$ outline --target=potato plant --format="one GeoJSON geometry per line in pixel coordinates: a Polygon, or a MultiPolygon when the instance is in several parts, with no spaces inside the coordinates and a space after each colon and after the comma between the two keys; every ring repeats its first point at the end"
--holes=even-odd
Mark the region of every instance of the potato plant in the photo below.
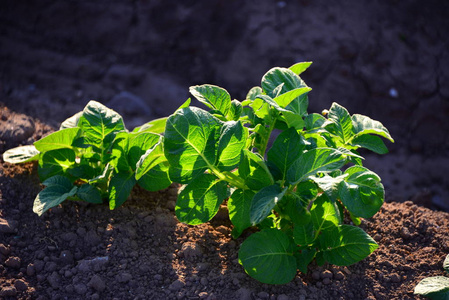
{"type": "Polygon", "coordinates": [[[263,283],[282,284],[291,281],[298,269],[307,273],[307,266],[315,258],[320,265],[327,262],[337,265],[349,265],[363,259],[378,247],[374,240],[359,227],[343,224],[343,216],[347,212],[355,224],[360,224],[360,218],[370,218],[380,209],[384,199],[384,188],[378,175],[364,167],[358,149],[366,148],[380,154],[386,153],[387,149],[381,137],[394,142],[387,129],[379,122],[358,114],[350,115],[348,110],[334,102],[325,116],[316,113],[308,114],[308,94],[311,90],[299,76],[311,63],[299,63],[289,68],[273,68],[263,76],[260,87],[252,88],[243,102],[233,100],[225,89],[212,85],[193,86],[189,89],[193,96],[208,107],[209,111],[190,106],[181,108],[168,118],[164,136],[164,154],[169,163],[169,175],[171,180],[185,185],[177,198],[176,215],[181,222],[196,225],[211,220],[225,200],[233,226],[232,236],[236,239],[247,227],[258,226],[261,230],[244,241],[239,252],[239,260],[248,274],[263,283]],[[279,133],[270,148],[268,143],[274,131],[279,133]]]}

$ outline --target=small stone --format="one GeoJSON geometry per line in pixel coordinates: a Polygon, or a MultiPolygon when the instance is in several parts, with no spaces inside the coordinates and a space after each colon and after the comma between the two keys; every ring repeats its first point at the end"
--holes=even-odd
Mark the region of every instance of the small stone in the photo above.
{"type": "Polygon", "coordinates": [[[202,293],[198,293],[200,294],[198,295],[200,299],[206,299],[208,297],[208,293],[206,292],[200,292],[202,293]]]}
{"type": "Polygon", "coordinates": [[[263,299],[268,299],[270,295],[266,292],[262,291],[263,292],[260,292],[256,295],[260,298],[263,299]]]}
{"type": "Polygon", "coordinates": [[[405,239],[409,239],[411,236],[409,229],[406,227],[402,227],[401,231],[400,233],[402,238],[405,239]]]}
{"type": "Polygon", "coordinates": [[[200,281],[200,283],[204,286],[206,286],[208,283],[208,281],[206,277],[202,277],[200,281]]]}
{"type": "Polygon", "coordinates": [[[10,248],[4,245],[5,244],[0,244],[0,253],[4,255],[4,256],[8,256],[10,253],[10,248]]]}
{"type": "Polygon", "coordinates": [[[96,275],[94,275],[91,279],[88,284],[88,286],[94,289],[98,292],[102,292],[104,291],[106,287],[105,283],[101,278],[100,276],[96,275]]]}
{"type": "Polygon", "coordinates": [[[200,262],[202,263],[198,263],[197,266],[197,271],[199,272],[206,271],[210,268],[210,264],[206,262],[200,262]]]}
{"type": "Polygon", "coordinates": [[[313,271],[312,274],[312,278],[315,280],[319,280],[320,278],[320,272],[318,271],[313,271]]]}
{"type": "Polygon", "coordinates": [[[144,220],[145,222],[150,223],[154,221],[154,217],[151,215],[150,215],[144,218],[144,220]]]}
{"type": "Polygon", "coordinates": [[[159,274],[156,274],[154,277],[154,279],[159,281],[163,280],[163,276],[159,274]]]}
{"type": "Polygon", "coordinates": [[[187,260],[192,260],[202,256],[203,255],[203,251],[201,247],[198,243],[194,242],[185,242],[182,246],[181,250],[179,253],[180,257],[183,257],[187,260]]]}
{"type": "Polygon", "coordinates": [[[331,283],[331,279],[329,278],[324,278],[323,281],[324,286],[325,285],[329,285],[331,283]]]}
{"type": "Polygon", "coordinates": [[[333,273],[331,271],[327,270],[326,270],[322,272],[321,272],[320,276],[322,279],[329,278],[329,279],[333,278],[333,273]]]}
{"type": "Polygon", "coordinates": [[[60,285],[61,280],[60,276],[58,272],[54,271],[51,275],[47,277],[47,280],[52,288],[57,289],[61,286],[60,285]]]}
{"type": "Polygon", "coordinates": [[[60,238],[64,241],[69,242],[73,240],[75,240],[76,241],[78,237],[74,232],[70,232],[62,234],[61,233],[60,238]]]}
{"type": "Polygon", "coordinates": [[[87,233],[84,237],[84,239],[85,243],[89,246],[96,246],[101,243],[101,239],[96,232],[97,231],[91,230],[87,232],[87,233]]]}
{"type": "Polygon", "coordinates": [[[79,283],[74,285],[74,289],[77,294],[82,295],[86,294],[87,290],[87,288],[85,284],[79,283]]]}
{"type": "Polygon", "coordinates": [[[252,298],[251,294],[251,290],[244,288],[240,288],[240,289],[236,291],[236,299],[243,300],[251,300],[252,298]]]}
{"type": "Polygon", "coordinates": [[[14,233],[14,226],[11,224],[13,223],[6,220],[7,219],[0,218],[0,233],[14,233]]]}
{"type": "Polygon", "coordinates": [[[184,287],[185,283],[182,281],[178,279],[179,280],[176,280],[172,283],[171,284],[170,283],[169,290],[173,291],[177,291],[184,287]]]}
{"type": "Polygon", "coordinates": [[[283,294],[282,294],[278,296],[277,299],[278,300],[289,300],[289,297],[287,295],[283,294]]]}
{"type": "Polygon", "coordinates": [[[18,291],[24,291],[28,289],[28,286],[26,282],[20,279],[15,281],[14,286],[18,291]]]}
{"type": "Polygon", "coordinates": [[[5,265],[11,268],[18,269],[20,268],[21,263],[21,259],[18,257],[10,257],[6,260],[5,265]]]}
{"type": "Polygon", "coordinates": [[[343,272],[339,271],[335,274],[335,279],[340,280],[344,279],[345,276],[344,276],[343,272]]]}
{"type": "Polygon", "coordinates": [[[17,289],[15,287],[11,286],[5,286],[7,287],[3,287],[0,292],[0,296],[5,297],[15,297],[17,294],[17,289]]]}
{"type": "Polygon", "coordinates": [[[59,262],[63,265],[70,265],[74,263],[74,258],[72,252],[68,250],[63,250],[60,255],[59,260],[59,262]]]}
{"type": "Polygon", "coordinates": [[[132,275],[130,273],[124,272],[119,274],[116,277],[117,281],[121,283],[126,283],[130,281],[132,279],[132,275]]]}
{"type": "Polygon", "coordinates": [[[34,265],[31,262],[27,267],[26,272],[28,276],[34,276],[36,272],[34,265]]]}

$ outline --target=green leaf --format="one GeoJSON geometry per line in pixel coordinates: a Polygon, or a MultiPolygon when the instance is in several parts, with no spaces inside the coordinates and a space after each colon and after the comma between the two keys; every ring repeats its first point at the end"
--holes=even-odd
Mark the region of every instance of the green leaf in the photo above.
{"type": "Polygon", "coordinates": [[[348,111],[342,106],[334,102],[331,107],[328,114],[328,120],[331,121],[334,126],[331,132],[336,135],[340,137],[343,143],[345,144],[350,141],[350,140],[354,135],[354,130],[352,120],[350,115],[348,111]]]}
{"type": "Polygon", "coordinates": [[[58,183],[50,184],[38,194],[34,201],[33,211],[40,216],[49,209],[58,205],[67,199],[67,198],[76,195],[77,187],[72,185],[70,181],[66,177],[59,176],[58,181],[61,181],[58,183]],[[65,183],[62,177],[68,180],[69,186],[66,181],[65,183]]]}
{"type": "Polygon", "coordinates": [[[249,189],[257,191],[267,186],[272,185],[274,181],[266,165],[264,160],[258,155],[246,149],[244,149],[242,153],[238,171],[240,177],[244,180],[245,184],[249,189]]]}
{"type": "Polygon", "coordinates": [[[241,103],[237,100],[232,100],[230,109],[226,117],[227,117],[228,120],[238,121],[243,112],[243,107],[241,103]]]}
{"type": "Polygon", "coordinates": [[[312,223],[307,223],[309,224],[303,225],[295,224],[294,227],[293,234],[294,240],[297,245],[304,246],[312,245],[316,238],[314,234],[314,227],[312,223]]]}
{"type": "Polygon", "coordinates": [[[72,128],[77,127],[79,119],[82,115],[83,113],[82,111],[75,114],[61,123],[59,130],[60,128],[60,130],[68,128],[72,128]]]}
{"type": "Polygon", "coordinates": [[[384,143],[380,137],[367,134],[366,134],[355,137],[351,142],[351,145],[365,148],[379,154],[384,154],[388,153],[388,150],[384,143]]]}
{"type": "Polygon", "coordinates": [[[313,203],[310,209],[313,227],[314,227],[315,231],[319,233],[320,231],[336,227],[341,224],[341,218],[339,212],[334,205],[330,200],[325,194],[321,194],[313,203]]]}
{"type": "Polygon", "coordinates": [[[161,140],[161,135],[149,132],[142,132],[137,134],[132,134],[130,135],[128,155],[129,164],[131,165],[133,169],[136,168],[136,165],[144,154],[145,154],[147,150],[152,149],[157,143],[161,143],[160,138],[161,140]]]}
{"type": "Polygon", "coordinates": [[[40,156],[39,161],[39,165],[38,172],[41,180],[44,180],[55,175],[61,175],[65,173],[68,169],[75,165],[75,152],[71,149],[59,149],[46,152],[40,156]]]}
{"type": "Polygon", "coordinates": [[[229,196],[226,182],[220,181],[212,174],[203,174],[193,179],[179,194],[175,210],[178,220],[189,225],[197,225],[207,222],[214,217],[224,199],[229,196]]]}
{"type": "Polygon", "coordinates": [[[263,283],[272,284],[285,284],[292,280],[295,276],[297,271],[296,264],[296,260],[293,255],[294,249],[294,244],[290,238],[282,231],[275,229],[267,229],[253,234],[243,242],[239,251],[239,261],[243,266],[245,270],[250,276],[263,283]]]}
{"type": "Polygon", "coordinates": [[[58,186],[68,191],[70,191],[73,186],[72,182],[67,177],[59,175],[55,175],[43,181],[42,184],[45,186],[58,186]]]}
{"type": "Polygon", "coordinates": [[[126,201],[132,190],[136,182],[136,180],[133,173],[115,173],[111,178],[109,184],[109,206],[111,210],[112,210],[122,205],[126,201]]]}
{"type": "Polygon", "coordinates": [[[325,117],[321,115],[316,113],[312,113],[312,114],[307,115],[304,120],[305,122],[305,126],[308,132],[315,132],[321,130],[322,130],[322,125],[326,122],[326,118],[325,117]]]}
{"type": "Polygon", "coordinates": [[[279,106],[285,108],[294,100],[308,92],[312,90],[310,87],[303,87],[301,88],[297,88],[284,93],[278,96],[273,99],[279,106]]]}
{"type": "Polygon", "coordinates": [[[90,101],[83,110],[83,115],[79,118],[78,126],[83,130],[84,134],[85,143],[94,146],[99,149],[103,150],[107,149],[114,139],[114,137],[117,132],[126,130],[126,129],[121,116],[116,112],[110,109],[98,102],[94,101],[90,101]]]}
{"type": "Polygon", "coordinates": [[[278,201],[280,201],[286,192],[286,188],[282,189],[279,185],[275,184],[263,188],[258,192],[255,195],[251,204],[250,211],[250,220],[252,225],[255,225],[263,221],[271,212],[276,205],[278,201]]]}
{"type": "Polygon", "coordinates": [[[217,165],[221,171],[230,170],[234,169],[239,164],[241,152],[244,147],[246,143],[247,136],[247,132],[242,125],[240,121],[237,122],[233,121],[227,121],[222,127],[220,136],[218,144],[218,163],[217,165]]]}
{"type": "Polygon", "coordinates": [[[281,177],[275,178],[284,181],[287,175],[287,170],[290,168],[294,161],[298,159],[302,152],[305,146],[304,141],[294,128],[290,128],[287,130],[282,132],[276,139],[267,154],[267,159],[269,164],[276,167],[276,173],[280,173],[281,177]]]}
{"type": "Polygon", "coordinates": [[[338,226],[326,228],[319,237],[320,252],[322,252],[324,259],[329,263],[340,266],[345,266],[353,264],[363,259],[373,252],[378,246],[374,240],[364,231],[358,227],[347,225],[338,226]]]}
{"type": "Polygon", "coordinates": [[[166,122],[168,118],[169,117],[165,117],[161,118],[155,119],[141,126],[134,128],[133,132],[136,133],[149,132],[158,134],[162,134],[165,130],[166,122]]]}
{"type": "Polygon", "coordinates": [[[251,88],[248,93],[246,97],[247,100],[252,100],[254,101],[258,96],[263,94],[263,91],[261,87],[256,86],[256,87],[251,88]]]}
{"type": "Polygon", "coordinates": [[[308,87],[301,78],[292,71],[288,69],[276,67],[271,69],[264,75],[262,79],[261,86],[264,92],[270,97],[274,98],[278,95],[275,93],[275,89],[280,85],[283,84],[280,94],[299,88],[308,87]]]}
{"type": "Polygon", "coordinates": [[[221,121],[211,115],[207,112],[199,108],[193,107],[190,107],[179,110],[168,119],[165,133],[164,150],[165,156],[170,164],[170,178],[174,181],[182,183],[188,183],[193,177],[209,168],[213,168],[217,158],[216,144],[220,135],[221,121]]]}
{"type": "Polygon", "coordinates": [[[136,179],[139,180],[149,171],[155,167],[162,163],[167,162],[164,153],[163,141],[163,137],[159,137],[159,139],[156,144],[155,144],[142,155],[139,160],[136,164],[136,179]]]}
{"type": "Polygon", "coordinates": [[[276,211],[280,210],[279,213],[295,224],[304,225],[310,223],[311,217],[310,213],[305,206],[303,201],[300,197],[295,194],[285,194],[282,200],[278,205],[276,211]]]}
{"type": "Polygon", "coordinates": [[[287,178],[289,182],[293,185],[295,185],[302,181],[308,180],[308,177],[314,175],[319,172],[333,171],[342,167],[345,163],[346,159],[342,152],[335,149],[329,148],[316,148],[303,153],[302,153],[300,157],[295,161],[287,172],[287,178]]]}
{"type": "Polygon", "coordinates": [[[369,218],[378,212],[384,201],[384,188],[380,181],[380,177],[378,175],[364,167],[360,166],[352,166],[345,171],[344,174],[348,174],[339,186],[339,194],[341,200],[347,209],[357,217],[369,218]]]}
{"type": "Polygon", "coordinates": [[[309,66],[313,63],[311,62],[300,62],[295,64],[288,68],[296,74],[299,75],[305,71],[305,70],[309,68],[309,66]]]}
{"type": "Polygon", "coordinates": [[[189,91],[195,98],[210,108],[214,110],[220,111],[223,116],[227,116],[231,106],[231,98],[228,92],[224,89],[220,87],[213,85],[209,85],[205,85],[195,86],[190,87],[189,91]]]}
{"type": "Polygon", "coordinates": [[[72,149],[73,147],[72,145],[75,139],[79,136],[80,132],[80,128],[77,127],[73,128],[69,128],[60,130],[53,133],[35,142],[34,145],[38,151],[42,152],[46,152],[52,150],[67,148],[72,149]]]}
{"type": "Polygon", "coordinates": [[[435,276],[433,277],[429,277],[422,280],[417,285],[414,290],[414,294],[422,295],[430,299],[437,300],[449,300],[449,278],[441,276],[435,276]]]}
{"type": "Polygon", "coordinates": [[[381,122],[373,120],[367,116],[356,114],[352,115],[352,121],[355,135],[358,136],[366,134],[375,134],[383,137],[393,142],[394,141],[389,132],[383,125],[381,122]]]}
{"type": "Polygon", "coordinates": [[[129,161],[127,153],[129,148],[129,138],[130,134],[126,132],[120,132],[115,135],[114,143],[113,141],[111,152],[112,153],[111,158],[109,161],[111,165],[115,167],[118,171],[129,172],[132,165],[129,161]]]}
{"type": "Polygon", "coordinates": [[[343,180],[344,182],[344,178],[348,176],[348,174],[340,175],[341,176],[332,177],[327,174],[323,175],[325,176],[320,177],[316,176],[317,177],[311,177],[312,180],[326,193],[329,198],[335,201],[338,198],[339,194],[339,185],[343,180]]]}
{"type": "Polygon", "coordinates": [[[169,177],[168,170],[168,166],[163,163],[161,163],[153,167],[148,171],[138,180],[138,184],[145,189],[149,191],[159,191],[169,187],[172,182],[169,177]]]}
{"type": "Polygon", "coordinates": [[[25,145],[27,146],[22,146],[10,149],[9,149],[3,153],[3,160],[6,162],[14,164],[19,163],[23,163],[38,160],[40,152],[36,149],[34,145],[25,145]]]}
{"type": "Polygon", "coordinates": [[[294,253],[297,261],[297,267],[302,273],[306,274],[308,270],[307,268],[310,263],[313,259],[317,253],[315,249],[311,248],[313,249],[303,249],[298,252],[294,253]]]}
{"type": "Polygon", "coordinates": [[[248,190],[236,189],[232,194],[228,201],[227,205],[229,212],[229,216],[234,228],[232,232],[233,238],[237,238],[245,229],[251,226],[250,216],[250,212],[251,202],[255,194],[255,191],[248,190]]]}
{"type": "Polygon", "coordinates": [[[100,191],[95,187],[87,183],[82,185],[77,189],[76,196],[80,198],[82,200],[91,203],[95,204],[99,204],[103,203],[100,191]]]}

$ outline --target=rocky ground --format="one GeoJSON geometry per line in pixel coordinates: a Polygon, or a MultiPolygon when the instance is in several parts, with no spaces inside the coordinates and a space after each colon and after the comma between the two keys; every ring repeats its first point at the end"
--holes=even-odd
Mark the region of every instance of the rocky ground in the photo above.
{"type": "Polygon", "coordinates": [[[90,99],[95,99],[121,112],[129,128],[170,113],[187,98],[189,85],[212,83],[228,89],[233,97],[241,100],[269,68],[276,66],[288,66],[299,61],[315,61],[302,78],[314,89],[310,95],[310,112],[319,112],[336,100],[351,112],[365,114],[384,123],[396,141],[386,156],[366,155],[365,165],[381,176],[386,189],[386,203],[381,212],[361,225],[380,243],[379,249],[364,261],[346,268],[313,266],[307,275],[301,274],[290,284],[283,286],[261,285],[246,276],[236,259],[241,240],[231,241],[225,210],[209,224],[193,227],[177,223],[173,213],[177,186],[155,194],[136,189],[126,205],[115,211],[109,211],[106,206],[87,206],[69,202],[40,218],[32,213],[32,201],[40,189],[34,165],[14,166],[0,162],[0,298],[17,299],[165,299],[414,299],[413,288],[422,277],[443,274],[441,264],[449,249],[448,217],[449,205],[449,138],[449,50],[449,4],[441,1],[344,1],[331,5],[324,1],[238,1],[234,0],[192,1],[37,1],[22,2],[5,0],[0,11],[0,153],[17,145],[29,144],[56,129],[63,120],[83,108],[90,99]]]}

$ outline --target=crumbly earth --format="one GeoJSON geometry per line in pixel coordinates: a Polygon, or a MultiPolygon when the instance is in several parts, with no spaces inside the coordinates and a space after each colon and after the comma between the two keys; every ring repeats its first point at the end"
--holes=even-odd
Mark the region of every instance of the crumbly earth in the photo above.
{"type": "MultiPolygon", "coordinates": [[[[0,298],[5,299],[267,299],[418,299],[413,293],[414,286],[424,277],[443,275],[442,263],[449,250],[449,213],[429,210],[410,201],[385,203],[381,210],[371,219],[363,221],[361,226],[378,242],[379,248],[365,260],[348,267],[310,265],[308,274],[300,274],[290,283],[280,286],[262,284],[250,278],[238,263],[238,251],[241,242],[252,233],[248,231],[235,241],[230,236],[231,226],[224,206],[210,223],[197,226],[189,226],[178,222],[173,212],[179,187],[174,185],[163,191],[152,193],[136,187],[129,200],[120,208],[110,212],[107,205],[91,205],[83,203],[66,202],[39,217],[32,212],[33,200],[41,188],[37,174],[37,164],[13,165],[0,161],[0,298]]],[[[33,139],[52,129],[35,119],[33,139]]],[[[4,106],[1,111],[3,121],[15,116],[4,106]]]]}

